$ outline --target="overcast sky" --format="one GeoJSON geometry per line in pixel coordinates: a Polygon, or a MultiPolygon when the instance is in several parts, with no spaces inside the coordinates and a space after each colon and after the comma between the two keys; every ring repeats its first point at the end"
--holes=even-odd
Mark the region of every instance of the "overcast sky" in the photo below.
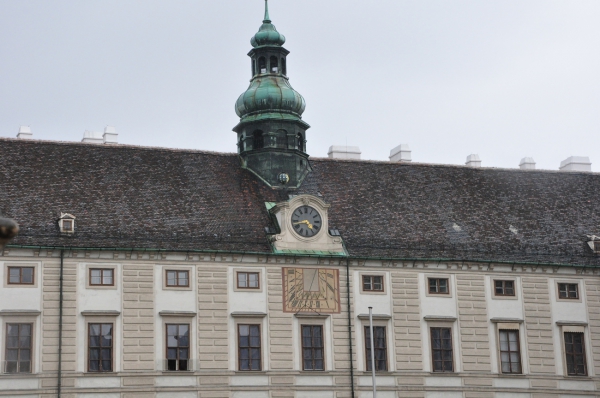
{"type": "MultiPolygon", "coordinates": [[[[464,164],[467,154],[479,153],[484,166],[517,168],[521,157],[534,157],[538,168],[557,170],[561,161],[572,155],[590,156],[594,172],[600,169],[600,0],[555,1],[495,0],[450,1],[404,0],[353,1],[345,0],[270,0],[272,23],[287,37],[288,73],[292,86],[304,96],[308,104],[303,119],[313,127],[307,133],[309,155],[324,158],[331,144],[360,146],[363,159],[387,160],[390,149],[402,143],[411,145],[414,162],[464,164]]],[[[234,103],[250,80],[249,41],[261,25],[264,4],[263,0],[0,0],[0,137],[15,137],[20,125],[30,125],[35,138],[79,142],[85,130],[102,131],[107,124],[116,126],[120,143],[229,152],[236,151],[234,103]]]]}

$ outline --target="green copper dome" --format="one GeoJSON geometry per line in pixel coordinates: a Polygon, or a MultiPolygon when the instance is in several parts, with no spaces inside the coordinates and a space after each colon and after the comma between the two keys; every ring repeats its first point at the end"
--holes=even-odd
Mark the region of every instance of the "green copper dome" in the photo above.
{"type": "MultiPolygon", "coordinates": [[[[264,114],[265,117],[273,118],[276,115],[266,115],[266,113],[284,113],[290,116],[300,118],[306,107],[306,103],[303,97],[293,89],[286,78],[274,75],[258,76],[251,82],[250,86],[238,99],[235,107],[237,115],[243,120],[257,113],[264,114]]],[[[285,117],[281,115],[278,117],[289,119],[289,117],[285,117]]]]}
{"type": "Polygon", "coordinates": [[[256,48],[256,47],[267,46],[282,46],[285,42],[285,38],[282,34],[277,31],[275,27],[271,22],[269,15],[268,8],[268,3],[269,2],[265,1],[265,16],[262,25],[259,30],[251,39],[251,45],[256,48]]]}

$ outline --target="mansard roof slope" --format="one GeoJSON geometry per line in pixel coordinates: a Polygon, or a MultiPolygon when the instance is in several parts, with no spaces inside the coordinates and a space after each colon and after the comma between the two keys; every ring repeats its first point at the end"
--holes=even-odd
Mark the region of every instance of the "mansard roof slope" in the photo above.
{"type": "Polygon", "coordinates": [[[11,244],[29,246],[201,250],[272,253],[264,231],[271,222],[265,203],[288,200],[290,194],[316,194],[330,204],[329,214],[330,226],[339,229],[350,256],[407,259],[440,259],[570,264],[600,266],[600,258],[592,252],[586,242],[586,235],[600,234],[600,173],[533,171],[422,164],[311,159],[312,171],[298,191],[272,190],[241,166],[237,154],[114,145],[100,145],[7,139],[0,139],[0,213],[18,220],[22,232],[11,244]],[[76,216],[76,234],[62,235],[56,223],[62,212],[76,216]]]}

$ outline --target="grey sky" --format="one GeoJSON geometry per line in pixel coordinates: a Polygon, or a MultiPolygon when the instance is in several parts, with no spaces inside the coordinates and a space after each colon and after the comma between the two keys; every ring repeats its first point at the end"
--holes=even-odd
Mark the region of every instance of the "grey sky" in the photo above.
{"type": "MultiPolygon", "coordinates": [[[[598,144],[600,129],[600,0],[557,1],[543,0],[428,1],[270,0],[272,23],[287,37],[288,73],[292,86],[306,98],[307,110],[302,118],[313,127],[307,132],[310,156],[325,157],[331,144],[360,146],[364,159],[387,160],[390,149],[403,142],[411,145],[414,161],[463,165],[468,154],[478,153],[487,167],[517,167],[522,156],[533,156],[539,168],[558,170],[559,162],[571,155],[591,156],[593,171],[600,171],[598,144]]],[[[247,88],[250,77],[249,40],[262,23],[263,0],[139,0],[64,0],[60,1],[0,0],[0,137],[14,137],[20,125],[31,125],[35,138],[80,142],[84,130],[101,131],[107,125],[116,125],[120,143],[234,152],[236,140],[232,128],[238,121],[234,111],[235,100],[247,88]]]]}

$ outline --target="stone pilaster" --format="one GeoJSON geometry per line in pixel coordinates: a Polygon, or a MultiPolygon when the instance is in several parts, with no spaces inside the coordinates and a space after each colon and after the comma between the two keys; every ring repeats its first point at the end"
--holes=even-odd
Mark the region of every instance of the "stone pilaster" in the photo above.
{"type": "Polygon", "coordinates": [[[523,292],[523,299],[525,310],[525,329],[527,333],[527,345],[530,373],[533,374],[555,374],[555,369],[554,348],[550,301],[549,290],[548,286],[549,282],[547,277],[543,277],[528,276],[522,278],[523,292]]]}
{"type": "Polygon", "coordinates": [[[198,269],[198,320],[198,354],[200,370],[228,370],[228,353],[229,348],[228,333],[228,323],[227,268],[225,264],[220,266],[217,264],[209,266],[200,265],[198,269]]]}
{"type": "Polygon", "coordinates": [[[268,333],[269,343],[269,352],[262,351],[268,356],[264,361],[269,361],[271,370],[292,370],[294,361],[293,348],[292,314],[283,312],[282,268],[279,266],[269,266],[266,270],[267,274],[268,306],[268,331],[263,331],[263,333],[268,333]]]}
{"type": "Polygon", "coordinates": [[[422,340],[420,322],[420,310],[417,274],[412,274],[393,271],[391,274],[391,279],[393,307],[393,328],[390,332],[389,344],[394,344],[395,352],[396,369],[400,371],[420,371],[423,369],[422,346],[422,340]]]}
{"type": "MultiPolygon", "coordinates": [[[[154,304],[153,300],[154,292],[154,273],[153,266],[148,264],[123,264],[123,348],[123,371],[152,371],[156,369],[154,351],[155,347],[154,336],[155,321],[154,316],[154,304]]],[[[152,385],[153,380],[149,380],[152,385]]]]}
{"type": "Polygon", "coordinates": [[[592,363],[594,367],[594,374],[599,375],[600,373],[600,281],[596,278],[590,278],[585,280],[584,280],[587,303],[587,310],[589,318],[589,336],[591,343],[591,347],[588,348],[588,363],[592,363]]]}
{"type": "Polygon", "coordinates": [[[458,320],[461,349],[463,371],[470,372],[480,372],[487,373],[491,372],[488,321],[487,308],[485,294],[485,281],[483,275],[461,274],[456,275],[458,311],[458,320]]]}

